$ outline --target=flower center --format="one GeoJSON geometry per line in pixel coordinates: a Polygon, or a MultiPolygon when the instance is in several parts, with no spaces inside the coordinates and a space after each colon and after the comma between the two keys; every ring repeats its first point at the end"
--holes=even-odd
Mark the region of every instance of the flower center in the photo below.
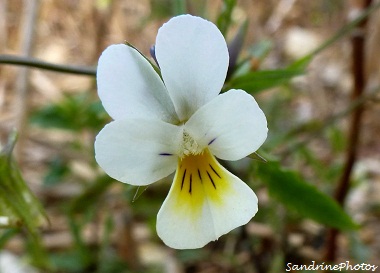
{"type": "Polygon", "coordinates": [[[185,157],[189,155],[196,155],[201,154],[203,150],[199,145],[191,136],[188,132],[184,130],[183,133],[180,156],[181,158],[185,157]]]}

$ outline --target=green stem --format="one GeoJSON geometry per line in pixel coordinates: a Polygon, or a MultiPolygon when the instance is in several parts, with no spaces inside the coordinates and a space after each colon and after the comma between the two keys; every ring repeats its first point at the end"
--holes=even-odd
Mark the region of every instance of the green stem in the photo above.
{"type": "MultiPolygon", "coordinates": [[[[325,131],[324,130],[333,125],[341,119],[345,117],[360,107],[363,107],[364,104],[370,101],[375,101],[378,96],[380,92],[380,86],[369,91],[368,94],[364,94],[355,100],[350,103],[347,108],[331,116],[324,120],[320,121],[315,119],[300,125],[291,130],[285,134],[285,136],[275,142],[282,143],[287,141],[291,139],[300,134],[305,133],[306,135],[302,140],[278,152],[283,158],[290,155],[300,147],[307,144],[319,134],[325,131]]],[[[275,146],[279,144],[273,145],[275,146]]]]}
{"type": "Polygon", "coordinates": [[[96,76],[96,67],[80,66],[64,65],[58,64],[54,64],[47,62],[34,58],[26,57],[11,55],[0,55],[0,64],[7,64],[23,66],[27,66],[32,68],[36,68],[54,71],[56,72],[67,73],[89,76],[96,76]]]}
{"type": "Polygon", "coordinates": [[[300,59],[296,61],[288,67],[299,67],[299,66],[303,67],[307,65],[313,57],[327,48],[340,39],[345,36],[356,27],[364,21],[375,11],[380,8],[380,2],[364,9],[355,19],[354,19],[340,29],[339,28],[338,32],[328,39],[323,43],[311,52],[300,59]]]}

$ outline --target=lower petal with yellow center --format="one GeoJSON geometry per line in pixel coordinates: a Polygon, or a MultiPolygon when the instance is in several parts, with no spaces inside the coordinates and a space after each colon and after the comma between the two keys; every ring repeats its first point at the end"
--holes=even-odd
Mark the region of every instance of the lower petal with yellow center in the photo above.
{"type": "Polygon", "coordinates": [[[246,224],[257,213],[257,198],[254,192],[242,181],[223,167],[210,152],[207,148],[197,155],[192,154],[179,159],[177,169],[174,180],[168,195],[159,212],[157,218],[157,231],[159,236],[168,246],[179,249],[198,248],[202,247],[209,242],[217,239],[222,235],[239,226],[246,224]]]}

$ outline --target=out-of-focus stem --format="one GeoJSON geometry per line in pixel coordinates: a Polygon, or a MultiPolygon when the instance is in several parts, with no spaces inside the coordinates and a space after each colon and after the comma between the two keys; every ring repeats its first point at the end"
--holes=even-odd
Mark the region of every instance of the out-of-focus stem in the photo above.
{"type": "Polygon", "coordinates": [[[96,76],[96,67],[80,66],[69,65],[59,64],[55,64],[43,61],[35,58],[20,56],[13,55],[9,55],[3,54],[5,55],[0,55],[0,64],[4,64],[24,66],[52,71],[63,73],[68,73],[80,75],[91,76],[96,76]]]}
{"type": "MultiPolygon", "coordinates": [[[[16,156],[21,157],[21,153],[24,140],[24,134],[21,132],[25,131],[28,108],[28,85],[29,71],[26,67],[22,67],[19,72],[16,85],[17,97],[17,101],[13,104],[15,105],[16,121],[16,127],[20,133],[20,137],[18,145],[16,148],[16,156]]],[[[34,36],[34,29],[37,17],[39,2],[38,0],[24,0],[24,7],[23,26],[21,35],[22,45],[21,51],[23,56],[30,56],[31,54],[34,36]]]]}
{"type": "MultiPolygon", "coordinates": [[[[363,105],[359,105],[353,112],[352,114],[348,136],[348,144],[344,168],[334,195],[335,198],[339,204],[343,205],[350,187],[350,182],[352,170],[357,157],[358,148],[361,129],[361,123],[364,109],[363,105]]],[[[364,91],[366,85],[365,72],[365,52],[366,30],[367,20],[363,20],[353,32],[351,40],[352,50],[352,73],[354,80],[354,84],[352,92],[351,100],[354,101],[361,97],[364,91]]],[[[339,230],[335,229],[330,229],[328,233],[325,257],[325,261],[333,261],[336,259],[337,245],[337,238],[339,234],[339,230]]],[[[352,10],[356,13],[357,9],[360,8],[359,10],[365,9],[370,6],[372,0],[362,1],[362,7],[352,7],[352,10]]]]}
{"type": "Polygon", "coordinates": [[[0,50],[3,51],[6,47],[8,37],[7,36],[7,26],[6,21],[7,15],[6,13],[8,4],[7,0],[3,0],[5,1],[0,1],[0,38],[1,36],[0,43],[0,50]]]}

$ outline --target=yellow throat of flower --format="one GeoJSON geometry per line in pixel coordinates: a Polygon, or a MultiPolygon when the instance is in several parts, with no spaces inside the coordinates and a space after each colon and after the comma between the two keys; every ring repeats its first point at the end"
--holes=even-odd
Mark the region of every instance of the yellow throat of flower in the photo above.
{"type": "Polygon", "coordinates": [[[221,166],[207,148],[196,154],[191,153],[179,159],[177,169],[174,180],[173,192],[176,197],[176,207],[182,210],[185,206],[188,213],[194,216],[198,215],[201,211],[205,202],[222,202],[222,193],[228,189],[226,170],[221,166]]]}

